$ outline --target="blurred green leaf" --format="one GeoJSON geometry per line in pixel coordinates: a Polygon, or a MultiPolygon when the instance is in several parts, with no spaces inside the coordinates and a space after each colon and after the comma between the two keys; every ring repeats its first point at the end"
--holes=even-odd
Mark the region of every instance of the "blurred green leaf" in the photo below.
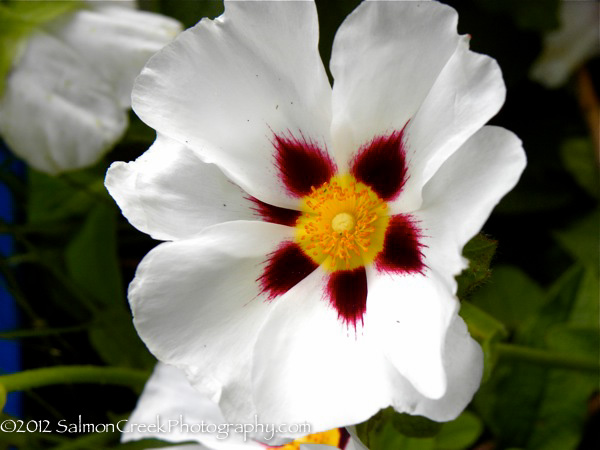
{"type": "Polygon", "coordinates": [[[476,415],[468,411],[464,411],[457,419],[443,424],[440,432],[435,439],[435,449],[442,450],[458,450],[470,448],[477,440],[483,432],[483,423],[476,415]]]}
{"type": "Polygon", "coordinates": [[[123,303],[123,287],[119,267],[116,243],[116,212],[114,208],[109,208],[103,205],[98,205],[88,216],[81,231],[77,234],[66,249],[65,256],[68,274],[98,303],[109,306],[123,303]]]}
{"type": "Polygon", "coordinates": [[[115,307],[97,314],[93,323],[89,330],[90,341],[94,348],[105,363],[115,366],[148,369],[153,367],[156,361],[146,348],[135,331],[129,311],[122,307],[115,307]]]}
{"type": "Polygon", "coordinates": [[[393,412],[388,416],[390,421],[399,432],[405,436],[422,438],[427,437],[432,437],[436,435],[440,432],[442,425],[441,423],[433,421],[425,417],[416,415],[402,414],[393,412]]]}
{"type": "Polygon", "coordinates": [[[361,436],[361,440],[366,443],[371,450],[460,450],[469,448],[479,437],[483,431],[483,425],[481,421],[475,414],[466,411],[453,421],[442,423],[428,421],[422,422],[423,417],[396,413],[389,407],[378,414],[377,425],[371,427],[367,436],[361,436]],[[409,420],[405,420],[408,415],[409,420]]]}
{"type": "Polygon", "coordinates": [[[497,358],[497,353],[493,344],[508,337],[508,333],[504,325],[495,318],[473,304],[467,301],[462,301],[459,313],[466,323],[470,334],[481,344],[484,355],[484,366],[483,381],[487,380],[490,376],[496,364],[497,358]]]}
{"type": "Polygon", "coordinates": [[[513,266],[497,266],[494,270],[489,281],[474,293],[470,299],[472,303],[488,313],[511,329],[515,329],[535,315],[542,305],[545,299],[545,295],[542,288],[538,285],[521,270],[513,266]]]}
{"type": "Polygon", "coordinates": [[[53,177],[31,169],[29,171],[29,189],[30,193],[27,208],[28,222],[42,224],[54,221],[63,221],[74,216],[79,216],[83,215],[102,199],[108,203],[109,199],[103,184],[103,172],[97,168],[72,172],[59,177],[53,177]]]}
{"type": "Polygon", "coordinates": [[[561,158],[565,167],[583,189],[593,197],[598,198],[600,193],[600,180],[598,164],[591,139],[578,137],[579,138],[571,138],[564,141],[560,149],[561,158]]]}
{"type": "Polygon", "coordinates": [[[480,285],[490,276],[491,272],[489,268],[491,261],[497,247],[497,242],[487,237],[482,234],[478,234],[467,243],[463,250],[463,256],[469,260],[469,267],[462,272],[457,278],[458,286],[458,290],[457,294],[460,299],[467,297],[474,289],[480,285]]]}
{"type": "MultiPolygon", "coordinates": [[[[566,389],[566,386],[558,387],[555,373],[568,373],[557,369],[550,371],[541,366],[523,362],[504,362],[500,361],[489,382],[484,385],[476,395],[474,404],[490,428],[501,441],[501,446],[512,446],[528,448],[544,448],[531,446],[529,442],[534,439],[542,421],[541,416],[547,413],[544,408],[560,408],[560,389],[566,389]],[[548,397],[550,389],[557,404],[552,404],[548,397]]],[[[584,270],[580,267],[572,267],[551,288],[547,294],[547,300],[535,315],[533,320],[525,324],[515,343],[536,348],[545,348],[547,333],[568,321],[576,303],[576,299],[584,278],[584,270]]],[[[579,403],[572,408],[579,410],[578,425],[575,430],[578,435],[582,427],[581,417],[581,403],[591,392],[585,388],[586,396],[574,395],[579,403]]],[[[567,415],[572,406],[570,402],[563,407],[567,415]]],[[[565,440],[561,443],[568,446],[563,448],[567,450],[573,447],[565,440]]],[[[571,376],[577,372],[570,371],[571,376]]]]}
{"type": "Polygon", "coordinates": [[[599,261],[598,252],[600,248],[600,211],[596,209],[593,213],[578,221],[570,228],[566,230],[556,231],[554,234],[561,246],[577,261],[588,267],[593,268],[597,273],[599,269],[599,261]]]}

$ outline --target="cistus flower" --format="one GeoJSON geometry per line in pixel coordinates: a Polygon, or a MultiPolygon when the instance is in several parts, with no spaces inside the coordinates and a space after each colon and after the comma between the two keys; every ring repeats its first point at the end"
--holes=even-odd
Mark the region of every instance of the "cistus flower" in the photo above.
{"type": "Polygon", "coordinates": [[[37,170],[53,174],[92,165],[120,139],[127,127],[133,82],[150,56],[174,38],[182,28],[178,21],[160,15],[133,9],[135,2],[121,1],[90,1],[86,2],[18,2],[0,6],[0,19],[3,29],[2,39],[17,39],[16,49],[5,84],[4,92],[0,92],[0,135],[14,152],[37,170]],[[56,8],[63,13],[48,21],[43,21],[36,15],[54,13],[56,8]]]}
{"type": "Polygon", "coordinates": [[[483,354],[459,316],[455,276],[469,264],[460,254],[465,243],[479,230],[500,198],[515,185],[526,163],[520,140],[505,129],[483,125],[499,110],[506,94],[500,71],[494,59],[469,51],[467,38],[456,33],[457,15],[453,8],[434,2],[364,2],[343,22],[335,37],[330,67],[335,82],[331,88],[318,52],[318,21],[314,2],[225,2],[225,14],[214,20],[203,20],[152,58],[138,77],[133,92],[133,109],[159,135],[153,146],[135,162],[112,164],[105,183],[131,224],[157,239],[166,240],[143,259],[128,292],[137,331],[156,358],[183,369],[193,386],[218,403],[228,421],[245,423],[256,414],[265,423],[310,423],[315,432],[364,421],[384,407],[441,421],[453,419],[465,408],[480,384],[483,354]]]}
{"type": "Polygon", "coordinates": [[[320,433],[310,434],[310,428],[305,424],[286,424],[285,429],[303,430],[306,435],[288,443],[278,443],[278,430],[274,424],[259,423],[255,420],[244,424],[228,423],[215,403],[197,391],[190,385],[183,372],[174,367],[159,363],[147,383],[135,409],[125,423],[120,424],[123,442],[154,438],[170,442],[198,442],[185,447],[186,449],[243,450],[257,449],[264,450],[274,449],[283,450],[307,450],[312,447],[307,444],[319,444],[324,449],[365,450],[361,442],[344,428],[338,428],[320,433]],[[262,435],[262,441],[254,440],[257,435],[262,435]]]}
{"type": "Polygon", "coordinates": [[[560,5],[559,28],[550,32],[544,37],[542,53],[531,68],[531,78],[550,88],[557,88],[566,82],[571,74],[589,59],[600,54],[599,28],[600,6],[599,1],[585,1],[563,0],[560,5]]]}

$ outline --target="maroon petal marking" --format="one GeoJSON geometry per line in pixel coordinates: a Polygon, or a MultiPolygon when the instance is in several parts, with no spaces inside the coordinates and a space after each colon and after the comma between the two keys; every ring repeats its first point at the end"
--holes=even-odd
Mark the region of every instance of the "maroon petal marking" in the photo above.
{"type": "Polygon", "coordinates": [[[344,426],[343,428],[339,428],[340,434],[340,439],[338,447],[341,449],[345,449],[350,439],[350,435],[348,431],[344,426]]]}
{"type": "Polygon", "coordinates": [[[420,231],[410,215],[396,215],[391,217],[386,232],[382,251],[377,256],[375,260],[375,265],[378,270],[387,272],[406,273],[422,273],[425,267],[423,260],[423,255],[421,250],[423,246],[419,240],[421,236],[420,231]]]}
{"type": "Polygon", "coordinates": [[[300,217],[301,213],[300,211],[292,210],[285,208],[275,206],[261,201],[252,196],[244,197],[253,203],[252,209],[260,219],[264,221],[283,225],[292,226],[292,227],[296,225],[296,220],[300,217]]]}
{"type": "Polygon", "coordinates": [[[261,289],[261,293],[266,294],[269,300],[273,299],[284,294],[316,269],[319,266],[307,256],[298,245],[292,242],[284,242],[272,253],[268,255],[268,259],[262,274],[256,281],[260,284],[261,289]]]}
{"type": "Polygon", "coordinates": [[[363,266],[358,268],[351,270],[333,272],[330,276],[327,287],[327,291],[332,306],[337,310],[339,319],[343,320],[344,323],[353,325],[355,329],[359,319],[362,323],[363,314],[366,312],[367,284],[366,272],[363,266]]]}
{"type": "Polygon", "coordinates": [[[310,193],[313,186],[317,188],[330,179],[336,172],[337,168],[331,157],[314,142],[306,138],[301,134],[301,138],[296,138],[289,131],[287,135],[274,135],[273,144],[275,148],[275,163],[279,171],[280,177],[288,193],[294,197],[302,197],[310,193]]]}
{"type": "Polygon", "coordinates": [[[371,187],[376,194],[385,201],[391,201],[399,195],[407,179],[407,169],[406,158],[403,140],[404,128],[400,131],[395,131],[389,135],[376,137],[369,143],[361,147],[351,162],[350,172],[358,180],[371,187]]]}

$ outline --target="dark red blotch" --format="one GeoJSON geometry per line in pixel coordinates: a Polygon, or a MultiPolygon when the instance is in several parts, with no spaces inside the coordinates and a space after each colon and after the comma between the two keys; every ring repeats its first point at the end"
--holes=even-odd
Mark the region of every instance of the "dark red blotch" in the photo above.
{"type": "Polygon", "coordinates": [[[308,195],[311,191],[311,186],[317,188],[330,179],[336,172],[337,168],[331,157],[314,142],[308,140],[302,135],[298,139],[289,133],[285,135],[274,135],[273,144],[276,150],[275,161],[281,179],[288,193],[294,197],[302,197],[308,195]]]}
{"type": "Polygon", "coordinates": [[[389,135],[376,137],[370,142],[359,149],[356,156],[352,159],[350,172],[359,181],[369,186],[383,200],[390,201],[399,195],[407,179],[407,171],[406,154],[403,141],[404,129],[394,132],[389,135]]]}
{"type": "Polygon", "coordinates": [[[362,318],[366,310],[367,288],[367,282],[366,273],[364,267],[359,267],[352,270],[343,270],[334,272],[330,275],[327,287],[327,291],[332,305],[338,313],[338,318],[344,321],[344,323],[353,325],[355,328],[358,321],[362,322],[362,318]]]}
{"type": "Polygon", "coordinates": [[[389,272],[422,273],[425,267],[423,260],[423,255],[421,250],[423,246],[419,241],[421,236],[419,229],[410,215],[396,215],[391,217],[386,232],[382,251],[377,256],[375,260],[375,265],[378,270],[389,272]]]}
{"type": "Polygon", "coordinates": [[[292,226],[296,226],[296,220],[301,216],[301,212],[271,205],[261,201],[252,196],[248,196],[247,199],[252,202],[254,206],[250,208],[264,221],[283,225],[292,226]]]}
{"type": "Polygon", "coordinates": [[[284,294],[311,273],[318,267],[316,263],[306,255],[298,245],[292,242],[283,242],[279,248],[269,255],[265,267],[261,276],[257,279],[261,288],[261,293],[266,294],[269,300],[273,299],[284,294]]]}

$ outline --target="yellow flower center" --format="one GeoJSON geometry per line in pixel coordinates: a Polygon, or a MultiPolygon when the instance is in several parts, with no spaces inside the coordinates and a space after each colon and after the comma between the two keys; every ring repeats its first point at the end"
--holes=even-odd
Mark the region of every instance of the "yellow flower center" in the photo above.
{"type": "Polygon", "coordinates": [[[371,263],[383,247],[385,232],[389,221],[387,204],[382,200],[366,185],[358,181],[352,176],[347,174],[335,176],[318,188],[313,187],[311,193],[302,199],[301,208],[303,212],[296,224],[296,240],[305,253],[314,261],[331,271],[342,270],[350,270],[371,263]]]}
{"type": "Polygon", "coordinates": [[[327,445],[338,448],[341,438],[341,432],[338,428],[315,434],[311,434],[284,445],[275,447],[269,447],[270,449],[287,450],[299,450],[301,444],[318,444],[327,445]]]}

